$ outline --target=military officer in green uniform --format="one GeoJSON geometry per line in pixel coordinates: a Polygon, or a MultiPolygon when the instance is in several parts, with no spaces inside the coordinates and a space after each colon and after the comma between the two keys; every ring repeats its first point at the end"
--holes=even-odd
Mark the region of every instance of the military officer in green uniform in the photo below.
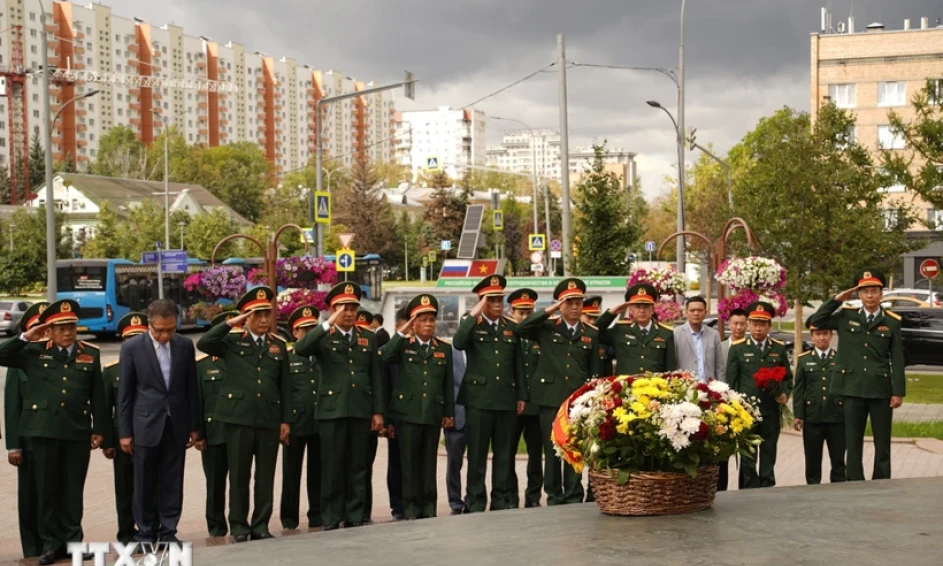
{"type": "Polygon", "coordinates": [[[225,382],[220,390],[215,409],[216,419],[223,424],[230,480],[229,513],[229,528],[235,542],[273,538],[268,527],[273,508],[274,477],[279,443],[287,443],[290,435],[290,386],[287,347],[282,339],[270,331],[275,321],[272,304],[275,294],[270,288],[262,286],[248,291],[237,303],[236,308],[241,314],[213,327],[198,341],[197,346],[204,353],[221,358],[226,366],[225,382]],[[250,525],[248,518],[249,506],[249,489],[253,460],[255,460],[254,509],[250,525]],[[239,326],[246,329],[240,335],[229,330],[239,326]]]}
{"type": "Polygon", "coordinates": [[[358,284],[346,282],[339,284],[328,292],[326,299],[331,311],[329,319],[313,329],[294,346],[299,357],[316,356],[320,367],[317,416],[322,458],[321,507],[323,530],[337,529],[343,520],[346,528],[363,525],[366,499],[367,448],[370,434],[383,429],[385,405],[380,361],[373,333],[354,326],[362,292],[358,284]]]}
{"type": "MultiPolygon", "coordinates": [[[[206,444],[201,453],[201,461],[206,483],[206,493],[205,516],[209,536],[214,537],[226,536],[228,530],[225,513],[226,505],[226,487],[229,468],[223,423],[217,418],[216,407],[220,392],[225,382],[226,366],[223,358],[200,353],[197,357],[197,370],[199,377],[202,428],[200,436],[206,444]]],[[[215,327],[238,315],[237,311],[225,311],[212,319],[210,326],[215,327]]],[[[245,330],[240,327],[230,328],[229,333],[242,335],[245,330]]]]}
{"type": "MultiPolygon", "coordinates": [[[[17,488],[18,522],[20,537],[24,558],[37,557],[41,555],[43,546],[39,531],[39,511],[34,456],[29,438],[19,435],[19,425],[23,410],[25,383],[28,377],[19,368],[8,368],[4,388],[4,412],[6,432],[6,445],[8,452],[8,462],[17,468],[17,488]]],[[[39,323],[40,314],[50,304],[45,301],[32,304],[23,315],[18,326],[19,332],[25,332],[39,323]]],[[[45,342],[49,337],[44,337],[37,342],[45,342]]]]}
{"type": "Polygon", "coordinates": [[[561,405],[571,393],[589,380],[599,377],[601,369],[597,329],[580,321],[586,287],[582,279],[566,278],[555,287],[553,297],[556,302],[541,312],[536,312],[521,322],[516,331],[519,337],[538,342],[541,353],[535,374],[536,378],[531,385],[532,401],[540,406],[541,435],[543,440],[545,465],[544,485],[549,505],[583,502],[584,492],[580,476],[569,466],[565,466],[555,453],[551,439],[552,425],[561,405]],[[551,318],[558,311],[561,316],[551,318]]]}
{"type": "MultiPolygon", "coordinates": [[[[132,513],[133,479],[132,456],[118,447],[118,413],[117,404],[119,380],[119,370],[118,359],[102,367],[106,407],[113,424],[112,435],[108,437],[102,447],[105,457],[113,461],[115,498],[118,526],[116,538],[119,542],[126,543],[133,541],[137,531],[132,513]]],[[[148,323],[146,314],[139,312],[130,312],[118,321],[117,330],[123,342],[132,337],[147,332],[148,323]]]]}
{"type": "Polygon", "coordinates": [[[745,395],[756,397],[759,401],[759,410],[763,420],[754,424],[754,431],[762,437],[762,443],[758,449],[759,453],[741,457],[741,473],[744,488],[775,487],[775,467],[778,441],[781,429],[781,405],[786,403],[792,388],[793,377],[785,345],[780,341],[768,337],[772,318],[775,312],[771,304],[762,301],[751,304],[747,309],[750,337],[732,343],[728,355],[725,374],[731,388],[745,395]],[[786,375],[781,383],[781,393],[774,397],[768,390],[758,388],[753,377],[762,368],[770,368],[783,367],[786,375]]]}
{"type": "Polygon", "coordinates": [[[814,349],[800,354],[797,363],[793,401],[795,429],[802,432],[805,458],[805,472],[807,485],[821,484],[823,445],[827,444],[831,464],[830,483],[845,482],[845,438],[843,404],[842,399],[829,391],[836,354],[830,347],[832,330],[816,328],[807,321],[807,326],[811,331],[814,349]]]}
{"type": "MultiPolygon", "coordinates": [[[[527,453],[527,482],[524,497],[524,508],[539,507],[543,485],[542,440],[540,431],[539,406],[531,402],[526,405],[525,412],[517,417],[515,433],[511,443],[515,450],[523,436],[527,453]]],[[[538,295],[533,289],[525,288],[516,290],[508,295],[507,301],[511,308],[511,318],[517,325],[533,313],[538,295]]],[[[529,393],[540,356],[540,345],[535,341],[522,338],[520,347],[522,352],[525,383],[529,393]]],[[[520,507],[519,483],[514,464],[511,467],[509,507],[516,508],[520,507]]]]}
{"type": "Polygon", "coordinates": [[[848,482],[865,480],[863,462],[863,441],[867,421],[870,414],[875,454],[872,479],[889,479],[891,475],[891,429],[893,410],[901,406],[906,392],[906,385],[900,316],[880,306],[886,281],[882,272],[875,268],[865,268],[857,273],[854,280],[855,286],[824,302],[810,318],[810,323],[818,328],[837,330],[840,347],[835,360],[830,391],[843,398],[847,456],[846,475],[848,482]],[[850,299],[856,291],[863,304],[860,308],[842,307],[842,303],[850,299]]]}
{"type": "MultiPolygon", "coordinates": [[[[368,437],[367,452],[367,464],[365,494],[364,515],[363,525],[373,524],[372,518],[373,496],[373,471],[378,445],[378,438],[382,431],[378,432],[371,431],[368,437]]],[[[368,311],[362,309],[358,311],[355,326],[365,332],[369,332],[375,336],[375,332],[373,326],[374,318],[373,314],[368,311]]],[[[388,398],[388,391],[384,391],[384,398],[388,398]]],[[[378,354],[381,347],[377,344],[378,354]]]]}
{"type": "Polygon", "coordinates": [[[506,283],[504,276],[494,275],[483,278],[472,290],[481,299],[461,321],[452,342],[456,349],[466,353],[466,371],[459,390],[457,402],[466,408],[466,431],[468,455],[468,470],[466,475],[468,512],[481,512],[485,510],[488,499],[485,484],[489,446],[492,452],[492,485],[490,509],[494,511],[508,509],[511,493],[510,480],[516,447],[513,443],[517,416],[523,414],[528,397],[519,340],[514,331],[516,324],[502,315],[506,283]]]}
{"type": "Polygon", "coordinates": [[[454,427],[455,408],[451,345],[435,336],[438,303],[434,296],[422,294],[413,298],[407,305],[408,321],[400,327],[381,352],[384,363],[398,365],[398,380],[388,408],[389,419],[397,422],[396,432],[400,443],[403,486],[403,509],[407,520],[436,517],[437,497],[437,471],[438,447],[442,429],[454,427]]]}
{"type": "MultiPolygon", "coordinates": [[[[316,417],[318,380],[318,370],[314,359],[298,355],[293,346],[289,346],[289,375],[291,382],[291,435],[288,445],[283,448],[282,487],[280,517],[283,528],[293,530],[299,527],[300,488],[304,459],[307,451],[307,463],[306,482],[308,503],[307,526],[313,528],[322,526],[321,507],[321,449],[316,417]]],[[[290,314],[288,324],[297,343],[313,328],[318,325],[320,311],[312,306],[302,306],[290,314]]]]}
{"type": "Polygon", "coordinates": [[[76,340],[79,304],[67,299],[53,302],[41,314],[39,324],[0,345],[0,365],[21,369],[27,378],[23,385],[23,405],[18,434],[29,439],[34,455],[40,518],[39,528],[43,546],[40,564],[47,565],[67,556],[67,545],[71,542],[81,542],[84,536],[81,524],[84,507],[84,488],[91,450],[98,449],[111,433],[111,421],[107,416],[99,350],[92,345],[76,340]],[[39,342],[48,331],[51,339],[45,342],[39,342]]]}
{"type": "Polygon", "coordinates": [[[611,346],[615,349],[616,365],[615,373],[619,375],[630,375],[645,372],[667,372],[677,369],[673,329],[667,325],[655,322],[653,318],[654,303],[658,300],[658,293],[652,285],[644,283],[631,286],[625,293],[625,302],[606,311],[598,320],[599,336],[602,343],[611,346]],[[619,320],[613,325],[613,321],[627,310],[631,315],[631,320],[619,320]]]}

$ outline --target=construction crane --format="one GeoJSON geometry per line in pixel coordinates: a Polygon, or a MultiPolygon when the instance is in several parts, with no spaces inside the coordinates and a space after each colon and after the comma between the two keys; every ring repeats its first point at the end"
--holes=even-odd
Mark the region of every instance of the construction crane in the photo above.
{"type": "MultiPolygon", "coordinates": [[[[0,68],[0,96],[8,97],[8,122],[11,127],[9,181],[11,204],[17,204],[18,195],[23,195],[24,201],[29,201],[31,194],[29,167],[29,145],[27,95],[26,89],[28,72],[24,65],[23,26],[17,25],[1,31],[0,35],[9,32],[11,37],[11,65],[0,68]]],[[[180,79],[146,75],[139,75],[66,68],[56,68],[50,65],[50,83],[59,86],[81,83],[117,84],[135,88],[166,88],[196,90],[204,92],[227,93],[237,92],[238,88],[231,83],[204,79],[180,79]]]]}

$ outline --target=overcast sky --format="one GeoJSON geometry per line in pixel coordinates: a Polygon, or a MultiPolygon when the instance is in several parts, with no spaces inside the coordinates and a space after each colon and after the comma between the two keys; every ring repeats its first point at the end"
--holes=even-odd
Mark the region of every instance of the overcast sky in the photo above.
{"type": "MultiPolygon", "coordinates": [[[[157,27],[170,22],[183,26],[187,34],[208,36],[222,43],[233,41],[275,57],[288,56],[316,68],[337,69],[357,79],[381,82],[401,81],[404,68],[420,79],[415,103],[397,96],[397,109],[405,110],[466,105],[556,61],[556,34],[565,34],[568,60],[581,63],[663,67],[677,67],[681,0],[265,0],[110,0],[116,15],[141,17],[157,27]]],[[[697,140],[724,153],[760,120],[783,105],[809,109],[810,34],[820,29],[820,10],[827,0],[692,0],[687,3],[685,19],[686,126],[697,128],[697,140]]],[[[576,67],[568,70],[569,126],[571,148],[608,140],[609,145],[637,153],[638,168],[646,194],[652,196],[665,190],[664,176],[676,174],[675,134],[667,115],[644,104],[646,100],[656,99],[677,115],[677,90],[668,78],[656,73],[620,71],[576,67]]],[[[476,106],[489,115],[518,118],[532,127],[559,127],[557,73],[545,72],[476,106]]],[[[833,22],[847,20],[853,6],[857,30],[878,19],[889,29],[901,29],[906,17],[918,28],[920,17],[929,17],[931,27],[943,16],[943,2],[936,0],[832,0],[833,22]]],[[[515,124],[488,120],[489,145],[499,141],[503,129],[513,129],[515,124]]],[[[688,152],[688,163],[697,156],[688,152]]]]}

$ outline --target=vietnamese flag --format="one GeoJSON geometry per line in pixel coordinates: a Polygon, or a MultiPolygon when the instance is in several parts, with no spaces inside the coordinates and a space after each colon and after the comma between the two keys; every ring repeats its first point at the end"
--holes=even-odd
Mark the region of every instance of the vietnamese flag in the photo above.
{"type": "Polygon", "coordinates": [[[498,266],[498,260],[474,260],[472,263],[468,273],[468,277],[478,278],[479,277],[483,277],[495,274],[498,266]]]}

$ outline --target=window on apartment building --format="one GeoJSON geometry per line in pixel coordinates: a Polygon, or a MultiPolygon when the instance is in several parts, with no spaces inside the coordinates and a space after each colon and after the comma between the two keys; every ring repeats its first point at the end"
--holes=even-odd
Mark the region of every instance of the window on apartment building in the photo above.
{"type": "Polygon", "coordinates": [[[6,138],[0,138],[0,147],[6,147],[6,138]]]}
{"type": "Polygon", "coordinates": [[[89,107],[89,111],[94,111],[94,105],[93,103],[89,103],[88,105],[89,107]]]}
{"type": "Polygon", "coordinates": [[[92,117],[92,119],[89,119],[89,125],[94,127],[95,125],[95,121],[92,117]]]}
{"type": "Polygon", "coordinates": [[[882,209],[882,216],[884,224],[884,229],[888,231],[896,229],[898,226],[900,216],[898,209],[882,209]]]}
{"type": "Polygon", "coordinates": [[[894,82],[880,82],[878,85],[878,106],[901,106],[906,104],[906,83],[903,81],[896,81],[894,82]]]}
{"type": "Polygon", "coordinates": [[[31,52],[32,54],[36,54],[37,52],[37,47],[34,45],[32,45],[31,48],[31,52]]]}
{"type": "Polygon", "coordinates": [[[929,230],[939,231],[943,231],[943,210],[931,208],[927,210],[927,226],[929,230]]]}
{"type": "Polygon", "coordinates": [[[95,149],[91,149],[90,153],[93,157],[97,155],[97,150],[95,149]]]}
{"type": "Polygon", "coordinates": [[[905,149],[906,143],[902,133],[894,131],[891,125],[880,125],[878,128],[878,147],[881,149],[905,149]]]}
{"type": "Polygon", "coordinates": [[[93,133],[91,134],[89,134],[89,140],[91,141],[95,141],[95,134],[93,133]]]}
{"type": "MultiPolygon", "coordinates": [[[[33,112],[33,116],[34,118],[38,118],[41,116],[39,116],[40,114],[38,110],[34,110],[33,112]]],[[[38,131],[38,127],[37,127],[34,129],[38,131]]]]}
{"type": "Polygon", "coordinates": [[[120,93],[118,93],[117,96],[117,100],[119,101],[123,101],[123,95],[120,93]]]}
{"type": "Polygon", "coordinates": [[[30,12],[29,15],[30,21],[36,21],[36,13],[32,12],[30,12]]]}
{"type": "Polygon", "coordinates": [[[123,116],[123,109],[119,108],[117,110],[117,115],[119,116],[123,116]]]}
{"type": "Polygon", "coordinates": [[[30,33],[31,37],[37,37],[37,31],[34,29],[30,29],[30,33]]]}

